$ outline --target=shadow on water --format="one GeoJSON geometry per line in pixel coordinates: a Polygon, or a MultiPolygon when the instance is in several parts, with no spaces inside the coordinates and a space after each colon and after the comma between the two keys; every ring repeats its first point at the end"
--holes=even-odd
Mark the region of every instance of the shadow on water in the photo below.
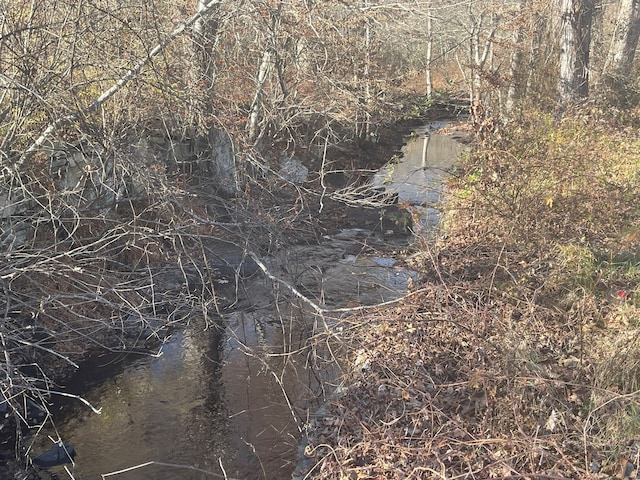
{"type": "MultiPolygon", "coordinates": [[[[339,372],[315,362],[307,341],[314,333],[318,318],[264,278],[255,277],[242,283],[234,308],[220,316],[220,327],[202,325],[195,318],[189,328],[175,332],[163,346],[159,357],[98,358],[96,365],[82,369],[79,376],[68,387],[68,391],[78,394],[103,411],[99,416],[78,401],[61,403],[56,419],[56,429],[45,432],[54,440],[60,438],[75,447],[77,454],[74,465],[68,468],[76,480],[102,479],[102,475],[126,469],[131,470],[104,478],[120,480],[240,478],[245,479],[291,479],[302,429],[309,416],[331,392],[322,390],[339,372]],[[155,461],[172,466],[154,464],[140,466],[155,461]]],[[[265,260],[272,272],[291,284],[317,303],[330,308],[351,305],[369,305],[400,297],[416,273],[398,266],[387,252],[407,246],[407,239],[352,228],[325,238],[321,245],[291,247],[265,260]]],[[[423,134],[405,148],[404,165],[394,165],[392,180],[386,187],[400,194],[416,182],[411,194],[419,205],[436,200],[430,197],[433,184],[443,180],[423,168],[425,149],[434,171],[441,168],[436,159],[438,139],[433,133],[426,148],[423,134]]],[[[440,170],[445,171],[460,152],[457,145],[447,144],[446,161],[440,170]]],[[[45,435],[40,435],[34,448],[36,454],[52,445],[45,435]]],[[[391,173],[388,167],[377,176],[387,179],[391,173]]],[[[62,479],[69,475],[60,467],[55,468],[62,479]]]]}
{"type": "MultiPolygon", "coordinates": [[[[89,371],[98,373],[104,377],[85,383],[79,377],[68,389],[74,389],[91,403],[103,409],[99,416],[81,405],[65,402],[56,423],[60,437],[75,446],[78,453],[75,466],[70,468],[77,479],[99,479],[101,474],[130,467],[152,460],[176,464],[194,465],[201,468],[220,471],[219,466],[211,464],[211,459],[230,454],[227,439],[229,424],[222,398],[219,357],[221,336],[212,329],[205,331],[190,328],[176,334],[162,347],[162,356],[118,360],[101,368],[97,366],[89,371]]],[[[175,469],[151,466],[118,475],[118,479],[203,478],[202,474],[181,470],[178,475],[175,469]]]]}

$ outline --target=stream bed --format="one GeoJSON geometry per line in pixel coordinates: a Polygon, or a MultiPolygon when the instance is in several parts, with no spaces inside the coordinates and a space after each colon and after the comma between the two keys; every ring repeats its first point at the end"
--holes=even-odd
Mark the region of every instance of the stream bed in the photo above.
{"type": "MultiPolygon", "coordinates": [[[[56,413],[56,428],[41,433],[34,447],[34,454],[47,450],[58,438],[74,446],[77,453],[74,464],[53,469],[62,479],[69,475],[78,480],[109,478],[120,480],[174,478],[189,480],[210,478],[275,479],[291,478],[301,435],[308,418],[333,391],[326,384],[338,378],[338,369],[318,368],[307,342],[317,331],[318,316],[304,303],[260,274],[241,282],[233,308],[221,314],[222,329],[195,318],[189,327],[173,333],[161,348],[161,355],[120,358],[109,355],[95,360],[96,364],[80,374],[67,388],[103,410],[99,416],[79,402],[61,402],[56,413]]],[[[408,236],[353,228],[325,237],[320,245],[289,247],[264,260],[270,271],[325,309],[376,304],[400,297],[418,274],[396,263],[394,256],[412,240],[408,236]]],[[[426,211],[425,229],[434,224],[444,176],[463,148],[452,138],[434,133],[426,126],[404,147],[402,160],[381,170],[374,181],[426,211]]]]}

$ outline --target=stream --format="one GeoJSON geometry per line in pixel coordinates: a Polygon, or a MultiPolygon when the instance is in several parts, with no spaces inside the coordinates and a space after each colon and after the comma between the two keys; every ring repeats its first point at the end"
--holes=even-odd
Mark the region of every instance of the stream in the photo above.
{"type": "MultiPolygon", "coordinates": [[[[34,455],[47,450],[58,437],[76,448],[75,464],[51,468],[63,479],[71,475],[78,480],[109,478],[120,480],[174,478],[189,480],[214,478],[267,479],[292,478],[302,431],[310,413],[316,411],[332,390],[327,385],[339,376],[338,366],[318,362],[307,346],[318,325],[318,318],[305,304],[257,273],[240,284],[234,307],[220,316],[224,331],[196,319],[186,329],[174,332],[162,347],[160,356],[116,357],[106,356],[95,359],[94,365],[81,371],[66,388],[103,410],[99,416],[78,401],[61,402],[56,413],[55,427],[39,433],[33,448],[34,455]]],[[[371,305],[400,297],[418,274],[397,264],[393,257],[412,240],[406,236],[354,228],[325,237],[320,245],[291,247],[263,260],[271,271],[324,308],[371,305]]],[[[380,170],[372,182],[385,188],[422,210],[421,231],[425,231],[437,224],[442,182],[464,147],[454,138],[433,132],[434,124],[418,131],[405,146],[401,160],[380,170]]]]}

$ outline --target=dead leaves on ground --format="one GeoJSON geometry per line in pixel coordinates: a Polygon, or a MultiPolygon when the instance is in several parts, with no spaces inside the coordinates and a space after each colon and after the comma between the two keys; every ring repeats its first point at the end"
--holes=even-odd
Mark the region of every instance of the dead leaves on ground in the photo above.
{"type": "MultiPolygon", "coordinates": [[[[350,342],[354,347],[354,369],[345,381],[348,388],[345,393],[330,401],[326,414],[314,420],[308,454],[318,460],[309,478],[324,479],[482,479],[501,478],[600,479],[621,477],[615,446],[601,444],[596,434],[601,411],[594,411],[592,386],[595,360],[586,357],[587,344],[580,344],[579,325],[567,325],[556,311],[531,306],[514,317],[512,303],[493,299],[491,312],[480,310],[476,302],[464,302],[470,292],[452,291],[435,284],[428,287],[436,290],[409,304],[363,317],[350,342]]],[[[634,442],[623,447],[626,455],[633,455],[636,447],[634,442]]]]}

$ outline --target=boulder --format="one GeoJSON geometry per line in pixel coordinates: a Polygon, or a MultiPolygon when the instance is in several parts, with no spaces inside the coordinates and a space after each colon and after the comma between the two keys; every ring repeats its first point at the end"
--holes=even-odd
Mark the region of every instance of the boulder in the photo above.
{"type": "Polygon", "coordinates": [[[284,159],[281,163],[279,174],[282,178],[296,185],[300,185],[307,181],[308,173],[308,168],[302,164],[300,160],[294,157],[284,159]]]}

